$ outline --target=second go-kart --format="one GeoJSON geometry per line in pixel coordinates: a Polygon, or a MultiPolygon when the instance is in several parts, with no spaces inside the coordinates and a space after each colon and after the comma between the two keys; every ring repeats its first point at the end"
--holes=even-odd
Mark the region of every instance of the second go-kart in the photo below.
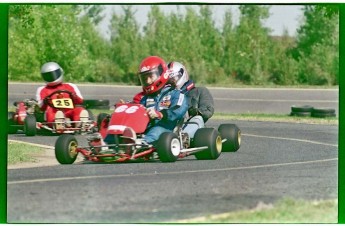
{"type": "Polygon", "coordinates": [[[224,125],[220,131],[213,128],[199,128],[196,132],[192,143],[187,134],[182,132],[182,128],[183,122],[179,123],[173,132],[166,132],[161,135],[158,141],[153,144],[147,144],[143,141],[144,133],[150,120],[145,107],[139,104],[126,103],[116,104],[114,112],[110,115],[102,113],[98,116],[98,125],[100,133],[89,137],[87,146],[78,146],[78,142],[75,136],[68,134],[61,135],[57,140],[55,144],[55,155],[58,162],[62,164],[70,164],[74,163],[79,153],[83,155],[85,159],[94,162],[117,162],[146,161],[158,158],[161,162],[174,162],[178,159],[193,155],[199,160],[213,160],[219,157],[223,148],[238,150],[233,144],[235,143],[239,146],[240,139],[238,136],[240,132],[223,133],[229,137],[221,137],[222,131],[236,125],[230,124],[224,125]],[[113,140],[105,144],[104,140],[113,140]]]}
{"type": "MultiPolygon", "coordinates": [[[[86,134],[87,133],[92,133],[96,131],[96,122],[94,121],[94,117],[91,111],[87,110],[89,115],[88,118],[78,121],[71,121],[69,118],[65,117],[59,119],[54,122],[48,122],[44,121],[43,117],[38,117],[39,113],[27,114],[24,120],[24,124],[23,125],[24,129],[24,133],[28,136],[35,136],[37,133],[37,131],[41,131],[48,132],[55,134],[74,133],[86,134]]],[[[50,107],[61,110],[68,109],[73,109],[76,107],[73,101],[72,94],[69,90],[59,90],[53,92],[44,99],[50,107]]]]}
{"type": "Polygon", "coordinates": [[[37,103],[37,101],[33,99],[25,99],[22,101],[18,101],[14,102],[14,106],[16,107],[15,111],[12,111],[8,112],[8,132],[9,134],[13,134],[17,132],[18,130],[22,130],[24,129],[24,125],[25,119],[27,115],[34,114],[36,113],[38,108],[37,103]]]}

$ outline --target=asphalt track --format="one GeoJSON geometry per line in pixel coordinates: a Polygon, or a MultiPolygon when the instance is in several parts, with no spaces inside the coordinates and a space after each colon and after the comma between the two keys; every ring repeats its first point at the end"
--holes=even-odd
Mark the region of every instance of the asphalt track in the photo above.
{"type": "MultiPolygon", "coordinates": [[[[222,153],[218,160],[200,161],[191,156],[173,163],[162,163],[158,161],[143,163],[111,164],[78,164],[8,170],[7,211],[8,223],[150,223],[177,222],[178,220],[256,207],[260,203],[272,203],[285,197],[299,198],[308,200],[333,199],[338,198],[338,125],[299,124],[291,123],[230,121],[238,125],[243,134],[241,148],[236,153],[222,153]]],[[[57,137],[53,136],[26,137],[21,134],[14,134],[7,138],[49,145],[53,145],[57,137]]],[[[206,126],[217,128],[219,124],[229,122],[211,119],[206,126]]],[[[85,137],[78,136],[79,143],[85,142],[85,137]]]]}
{"type": "MultiPolygon", "coordinates": [[[[291,110],[291,105],[309,105],[320,108],[323,107],[334,108],[338,116],[338,112],[339,89],[305,89],[251,88],[209,88],[214,98],[215,108],[218,113],[255,113],[278,114],[289,114],[291,110]]],[[[109,99],[111,104],[118,103],[119,99],[130,100],[133,98],[133,94],[140,92],[141,87],[135,86],[120,86],[83,84],[78,86],[85,99],[109,99]]],[[[36,88],[43,84],[33,83],[25,84],[11,83],[8,86],[8,106],[12,105],[14,101],[26,98],[35,98],[36,88]]]]}

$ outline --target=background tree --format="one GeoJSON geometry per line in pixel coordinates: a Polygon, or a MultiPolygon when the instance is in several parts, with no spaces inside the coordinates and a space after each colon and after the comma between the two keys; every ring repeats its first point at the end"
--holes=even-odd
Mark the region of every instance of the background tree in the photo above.
{"type": "Polygon", "coordinates": [[[242,5],[238,7],[241,13],[240,18],[240,22],[238,26],[235,30],[236,40],[237,43],[235,51],[235,62],[234,69],[236,72],[236,78],[237,78],[245,83],[252,84],[263,84],[268,76],[267,70],[269,69],[269,64],[268,59],[270,40],[268,39],[269,33],[269,29],[262,26],[262,21],[269,17],[269,6],[249,5],[242,5]]]}
{"type": "Polygon", "coordinates": [[[226,12],[223,23],[218,28],[213,20],[212,5],[177,5],[177,10],[170,13],[164,13],[158,5],[152,5],[148,15],[148,20],[142,30],[139,26],[132,5],[123,5],[121,13],[112,13],[110,29],[111,35],[110,40],[103,38],[97,27],[104,15],[102,5],[11,5],[9,9],[9,80],[26,81],[42,81],[39,71],[42,64],[48,61],[56,61],[62,65],[66,73],[65,81],[82,82],[111,82],[131,84],[138,84],[137,70],[141,60],[150,55],[159,55],[168,62],[174,60],[181,62],[186,66],[191,76],[197,83],[207,85],[241,84],[258,85],[297,85],[301,84],[324,85],[338,85],[339,51],[339,16],[332,4],[330,12],[328,5],[317,6],[307,5],[304,8],[305,21],[301,24],[296,37],[290,37],[286,31],[282,36],[272,36],[269,29],[263,26],[262,22],[269,17],[269,6],[261,5],[240,5],[240,20],[238,26],[233,24],[231,11],[226,12]]]}
{"type": "Polygon", "coordinates": [[[221,67],[222,67],[226,76],[225,81],[227,80],[231,83],[235,82],[234,81],[234,78],[236,74],[235,69],[235,64],[236,60],[235,58],[236,54],[235,54],[237,42],[236,44],[236,36],[234,30],[232,17],[233,15],[230,9],[229,11],[226,11],[224,17],[224,21],[222,31],[222,37],[223,55],[220,60],[221,67]]]}
{"type": "Polygon", "coordinates": [[[116,15],[114,12],[111,19],[110,31],[111,29],[111,58],[113,62],[116,66],[118,70],[118,76],[113,77],[118,79],[113,81],[136,84],[138,82],[137,75],[138,66],[141,59],[146,55],[147,51],[142,43],[143,43],[142,38],[140,35],[139,27],[135,19],[134,13],[136,13],[132,10],[132,6],[124,6],[122,7],[124,14],[122,15],[116,15]]]}
{"type": "Polygon", "coordinates": [[[299,63],[299,82],[301,83],[317,85],[332,85],[337,84],[338,80],[339,48],[339,18],[337,14],[333,14],[332,16],[327,15],[326,8],[317,8],[311,4],[304,7],[304,13],[305,21],[298,30],[297,41],[297,45],[293,52],[293,56],[299,63]]]}

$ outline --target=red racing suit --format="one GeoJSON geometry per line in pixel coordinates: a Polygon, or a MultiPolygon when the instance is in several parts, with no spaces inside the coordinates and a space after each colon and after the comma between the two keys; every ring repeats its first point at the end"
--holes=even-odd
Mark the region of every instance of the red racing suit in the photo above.
{"type": "Polygon", "coordinates": [[[42,86],[37,89],[36,94],[36,99],[41,110],[45,112],[45,118],[46,122],[54,122],[55,118],[55,114],[57,111],[61,111],[64,113],[65,117],[69,118],[73,121],[79,121],[81,112],[85,108],[78,106],[76,107],[75,105],[79,105],[83,103],[83,98],[78,88],[75,84],[69,83],[62,83],[55,86],[42,86]],[[60,108],[56,108],[47,104],[52,102],[53,99],[60,99],[62,98],[71,98],[73,102],[73,109],[60,108]],[[50,100],[45,98],[52,93],[59,90],[67,90],[71,92],[72,96],[67,93],[56,94],[52,95],[50,100]]]}

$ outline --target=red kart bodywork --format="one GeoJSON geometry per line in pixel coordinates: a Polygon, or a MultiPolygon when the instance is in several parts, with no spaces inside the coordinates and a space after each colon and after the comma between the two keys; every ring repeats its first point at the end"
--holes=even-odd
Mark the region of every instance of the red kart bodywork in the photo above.
{"type": "Polygon", "coordinates": [[[28,113],[27,112],[28,108],[24,101],[19,101],[21,102],[16,102],[15,104],[17,108],[16,109],[16,114],[14,114],[12,119],[19,125],[24,125],[24,121],[28,113]]]}
{"type": "MultiPolygon", "coordinates": [[[[96,162],[104,161],[104,157],[114,157],[113,162],[124,162],[130,160],[138,159],[147,156],[147,160],[154,151],[154,148],[147,145],[135,144],[136,138],[142,136],[145,131],[150,120],[146,112],[146,108],[140,104],[118,103],[120,104],[116,104],[114,112],[111,115],[110,119],[102,120],[99,131],[101,137],[94,138],[88,142],[91,148],[77,148],[77,152],[82,153],[88,160],[96,162]],[[114,135],[119,136],[123,143],[114,145],[113,146],[122,147],[125,151],[122,153],[100,154],[95,152],[100,151],[103,141],[108,135],[114,135]],[[141,152],[137,152],[139,148],[141,152]]],[[[111,147],[112,145],[106,145],[107,147],[111,147]]]]}
{"type": "Polygon", "coordinates": [[[116,104],[114,112],[112,115],[109,122],[102,121],[101,130],[99,131],[104,139],[107,134],[114,134],[119,135],[123,134],[124,130],[128,127],[132,128],[136,134],[140,134],[144,133],[150,120],[146,112],[145,107],[139,104],[121,104],[116,104]]]}

